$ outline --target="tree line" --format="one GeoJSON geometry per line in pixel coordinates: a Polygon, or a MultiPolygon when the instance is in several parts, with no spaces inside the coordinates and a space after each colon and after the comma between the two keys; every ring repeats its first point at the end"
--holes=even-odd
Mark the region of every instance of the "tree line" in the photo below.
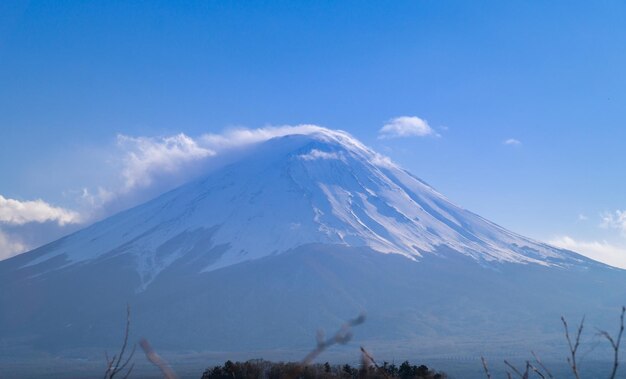
{"type": "Polygon", "coordinates": [[[233,362],[229,360],[222,365],[207,368],[203,374],[201,379],[359,379],[363,378],[372,379],[384,379],[388,378],[399,379],[442,379],[447,378],[445,374],[431,369],[424,365],[413,365],[406,361],[398,365],[384,362],[380,365],[368,365],[364,363],[358,367],[354,367],[348,364],[340,365],[332,365],[327,362],[323,364],[312,364],[304,366],[300,363],[294,362],[274,362],[262,360],[251,360],[244,362],[233,362]]]}

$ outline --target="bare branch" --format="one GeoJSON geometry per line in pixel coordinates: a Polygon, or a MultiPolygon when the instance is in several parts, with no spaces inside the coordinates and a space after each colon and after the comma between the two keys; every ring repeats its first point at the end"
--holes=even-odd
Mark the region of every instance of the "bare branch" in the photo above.
{"type": "Polygon", "coordinates": [[[129,364],[133,357],[136,350],[136,345],[133,345],[132,351],[127,359],[122,365],[119,369],[119,371],[123,371],[125,367],[129,364]]]}
{"type": "Polygon", "coordinates": [[[583,316],[581,322],[577,331],[576,337],[574,342],[572,342],[569,332],[568,324],[562,315],[561,319],[564,326],[565,334],[568,343],[570,355],[567,359],[568,362],[576,379],[580,379],[576,358],[576,354],[579,346],[580,346],[580,339],[583,329],[585,317],[583,316]]]}
{"type": "MultiPolygon", "coordinates": [[[[133,349],[130,355],[126,359],[123,364],[121,364],[127,349],[130,330],[130,307],[131,306],[127,305],[127,312],[126,323],[123,342],[121,347],[119,353],[114,355],[109,359],[108,353],[105,350],[105,358],[107,363],[107,367],[104,375],[104,379],[113,379],[116,375],[121,373],[131,361],[134,355],[134,353],[137,345],[133,345],[133,349]]],[[[131,367],[127,372],[125,377],[128,377],[132,368],[132,364],[131,367]]]]}
{"type": "Polygon", "coordinates": [[[134,367],[134,362],[129,368],[126,374],[123,379],[128,379],[134,367]]]}
{"type": "Polygon", "coordinates": [[[109,359],[108,354],[109,353],[105,352],[105,358],[107,363],[107,367],[105,371],[104,378],[105,379],[107,379],[108,378],[115,359],[115,357],[114,355],[112,359],[109,359]]]}
{"type": "Polygon", "coordinates": [[[122,361],[127,346],[129,334],[130,322],[130,305],[127,304],[127,314],[125,331],[123,343],[119,354],[117,360],[113,366],[113,370],[108,378],[112,379],[118,372],[122,370],[120,367],[121,359],[122,361]]]}

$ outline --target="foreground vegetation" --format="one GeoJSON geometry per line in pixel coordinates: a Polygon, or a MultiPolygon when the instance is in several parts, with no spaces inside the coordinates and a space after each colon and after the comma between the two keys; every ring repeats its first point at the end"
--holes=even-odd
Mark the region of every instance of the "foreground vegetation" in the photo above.
{"type": "Polygon", "coordinates": [[[303,366],[299,363],[279,363],[260,360],[252,360],[244,362],[234,362],[228,361],[223,365],[209,368],[202,374],[202,379],[328,379],[353,379],[362,378],[381,379],[390,378],[413,379],[442,379],[447,378],[445,374],[433,371],[424,365],[411,365],[407,360],[398,366],[385,362],[380,366],[366,362],[358,367],[353,367],[348,364],[342,365],[332,365],[328,363],[303,366]]]}
{"type": "MultiPolygon", "coordinates": [[[[314,364],[314,360],[329,347],[336,344],[345,344],[352,339],[352,327],[359,325],[366,320],[363,314],[345,323],[333,336],[326,339],[323,330],[319,332],[315,348],[299,362],[273,362],[262,360],[251,360],[244,362],[226,361],[224,365],[211,367],[205,370],[201,379],[355,379],[360,378],[437,379],[447,378],[446,374],[432,370],[424,365],[412,365],[407,360],[398,366],[384,362],[379,365],[368,351],[361,347],[361,363],[357,368],[349,365],[314,364]]],[[[123,343],[119,352],[111,357],[105,354],[107,364],[104,379],[111,379],[116,377],[129,378],[134,367],[132,362],[135,350],[135,345],[129,353],[128,344],[130,321],[130,308],[127,308],[126,326],[123,343]]],[[[579,349],[581,345],[584,326],[584,317],[576,329],[571,330],[565,318],[561,317],[568,348],[566,361],[574,378],[581,379],[579,349]]],[[[545,366],[538,355],[531,351],[534,360],[527,360],[523,366],[517,367],[504,359],[507,378],[517,377],[524,379],[535,377],[545,379],[554,377],[549,368],[545,366]]],[[[603,330],[597,330],[597,335],[605,339],[610,345],[613,353],[609,379],[616,379],[620,363],[620,349],[625,327],[624,323],[626,307],[621,307],[619,329],[615,335],[603,330]]],[[[142,339],[139,344],[150,362],[160,369],[165,379],[174,379],[178,377],[170,366],[153,350],[147,340],[142,339]]],[[[487,379],[493,379],[486,359],[481,357],[484,373],[487,379]]]]}

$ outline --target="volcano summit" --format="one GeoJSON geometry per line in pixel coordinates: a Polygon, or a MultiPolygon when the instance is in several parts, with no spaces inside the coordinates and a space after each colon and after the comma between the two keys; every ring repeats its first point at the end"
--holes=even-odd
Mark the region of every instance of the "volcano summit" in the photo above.
{"type": "Polygon", "coordinates": [[[150,338],[155,346],[174,351],[268,352],[306,350],[319,327],[332,328],[361,311],[367,311],[368,321],[355,332],[360,342],[393,356],[416,354],[439,357],[461,354],[471,356],[488,351],[513,354],[544,346],[548,354],[560,348],[559,315],[578,317],[584,313],[599,324],[612,319],[626,295],[626,273],[587,258],[513,233],[449,201],[432,187],[345,133],[316,127],[307,133],[276,137],[250,146],[231,163],[211,170],[202,177],[151,200],[28,253],[0,262],[0,344],[7,353],[30,351],[64,353],[78,349],[116,346],[126,303],[133,309],[133,331],[150,338]]]}

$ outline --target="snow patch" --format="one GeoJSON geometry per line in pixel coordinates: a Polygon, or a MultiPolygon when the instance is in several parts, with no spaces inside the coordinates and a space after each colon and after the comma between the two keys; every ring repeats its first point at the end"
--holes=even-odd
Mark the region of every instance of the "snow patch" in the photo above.
{"type": "Polygon", "coordinates": [[[341,155],[335,152],[327,152],[315,149],[314,149],[309,152],[309,153],[297,156],[301,159],[311,161],[311,160],[324,159],[333,159],[342,160],[343,158],[341,155]]]}

